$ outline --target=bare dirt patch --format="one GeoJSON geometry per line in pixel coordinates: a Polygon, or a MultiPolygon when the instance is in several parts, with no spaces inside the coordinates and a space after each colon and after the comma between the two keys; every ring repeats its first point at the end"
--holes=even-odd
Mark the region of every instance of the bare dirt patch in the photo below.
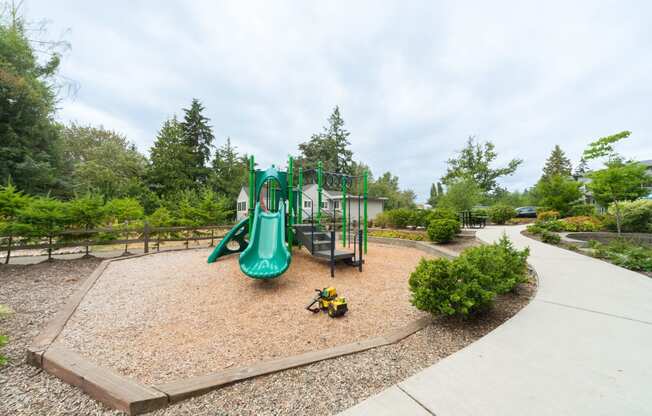
{"type": "Polygon", "coordinates": [[[410,304],[407,278],[420,259],[428,256],[419,250],[394,246],[370,245],[363,272],[346,265],[337,266],[335,279],[330,278],[328,264],[313,258],[304,250],[295,250],[290,270],[279,278],[268,281],[250,279],[240,272],[236,255],[210,265],[206,263],[209,250],[164,253],[111,263],[80,305],[57,341],[104,366],[145,383],[158,383],[215,372],[225,369],[327,348],[378,336],[403,326],[425,315],[410,304]],[[315,293],[313,289],[333,285],[349,303],[350,311],[343,318],[331,319],[324,314],[313,314],[303,309],[315,293]]]}

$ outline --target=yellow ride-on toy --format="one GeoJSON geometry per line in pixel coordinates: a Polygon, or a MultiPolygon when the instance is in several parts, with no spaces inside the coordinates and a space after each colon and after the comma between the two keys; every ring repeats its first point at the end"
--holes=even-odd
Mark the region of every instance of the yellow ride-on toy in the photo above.
{"type": "Polygon", "coordinates": [[[321,311],[326,311],[331,318],[342,316],[348,311],[348,306],[345,298],[337,296],[337,290],[333,287],[330,287],[321,289],[314,289],[318,293],[309,305],[307,305],[306,309],[314,313],[321,311]],[[314,307],[315,303],[318,307],[314,307]]]}

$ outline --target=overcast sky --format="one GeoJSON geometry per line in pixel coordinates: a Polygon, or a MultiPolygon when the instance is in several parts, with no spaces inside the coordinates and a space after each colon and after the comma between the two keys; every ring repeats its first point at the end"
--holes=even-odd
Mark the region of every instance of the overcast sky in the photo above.
{"type": "Polygon", "coordinates": [[[288,154],[297,154],[297,145],[321,129],[334,106],[339,105],[349,131],[355,158],[368,164],[376,175],[388,169],[400,177],[401,186],[412,188],[423,202],[431,184],[445,172],[446,160],[463,145],[468,135],[495,142],[501,161],[516,157],[526,160],[516,174],[502,182],[511,189],[523,189],[537,180],[543,163],[555,143],[561,145],[575,164],[587,142],[628,128],[634,135],[618,149],[628,157],[652,160],[652,2],[592,1],[527,2],[343,1],[232,1],[69,1],[26,0],[28,19],[49,18],[51,37],[67,39],[73,48],[64,55],[60,73],[80,85],[77,94],[62,101],[59,116],[61,120],[100,125],[123,133],[143,151],[148,151],[163,120],[187,107],[194,96],[203,102],[220,146],[229,135],[240,151],[254,154],[261,164],[284,164],[288,154]]]}

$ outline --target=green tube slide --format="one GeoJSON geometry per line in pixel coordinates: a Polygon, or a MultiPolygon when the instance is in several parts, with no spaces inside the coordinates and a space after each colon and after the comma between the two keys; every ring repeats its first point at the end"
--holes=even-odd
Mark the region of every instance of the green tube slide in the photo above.
{"type": "Polygon", "coordinates": [[[248,246],[240,255],[239,262],[242,272],[250,277],[258,279],[272,279],[284,273],[290,265],[291,259],[291,254],[287,247],[285,239],[285,201],[279,200],[277,212],[265,212],[261,210],[259,201],[256,205],[252,229],[250,233],[248,246]]]}

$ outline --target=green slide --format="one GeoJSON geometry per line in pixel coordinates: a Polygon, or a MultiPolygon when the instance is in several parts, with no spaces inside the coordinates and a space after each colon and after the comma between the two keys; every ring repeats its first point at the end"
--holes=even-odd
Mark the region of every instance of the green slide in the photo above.
{"type": "Polygon", "coordinates": [[[256,204],[253,223],[247,248],[241,253],[239,261],[241,271],[252,278],[261,279],[272,279],[284,273],[290,265],[291,257],[285,238],[285,206],[284,201],[280,199],[277,212],[263,212],[260,207],[260,201],[256,204]]]}
{"type": "Polygon", "coordinates": [[[214,263],[219,257],[244,251],[247,246],[247,243],[244,238],[248,231],[248,217],[245,217],[229,231],[215,248],[208,258],[208,263],[214,263]],[[232,249],[227,246],[230,241],[236,241],[239,246],[237,250],[232,249]]]}

